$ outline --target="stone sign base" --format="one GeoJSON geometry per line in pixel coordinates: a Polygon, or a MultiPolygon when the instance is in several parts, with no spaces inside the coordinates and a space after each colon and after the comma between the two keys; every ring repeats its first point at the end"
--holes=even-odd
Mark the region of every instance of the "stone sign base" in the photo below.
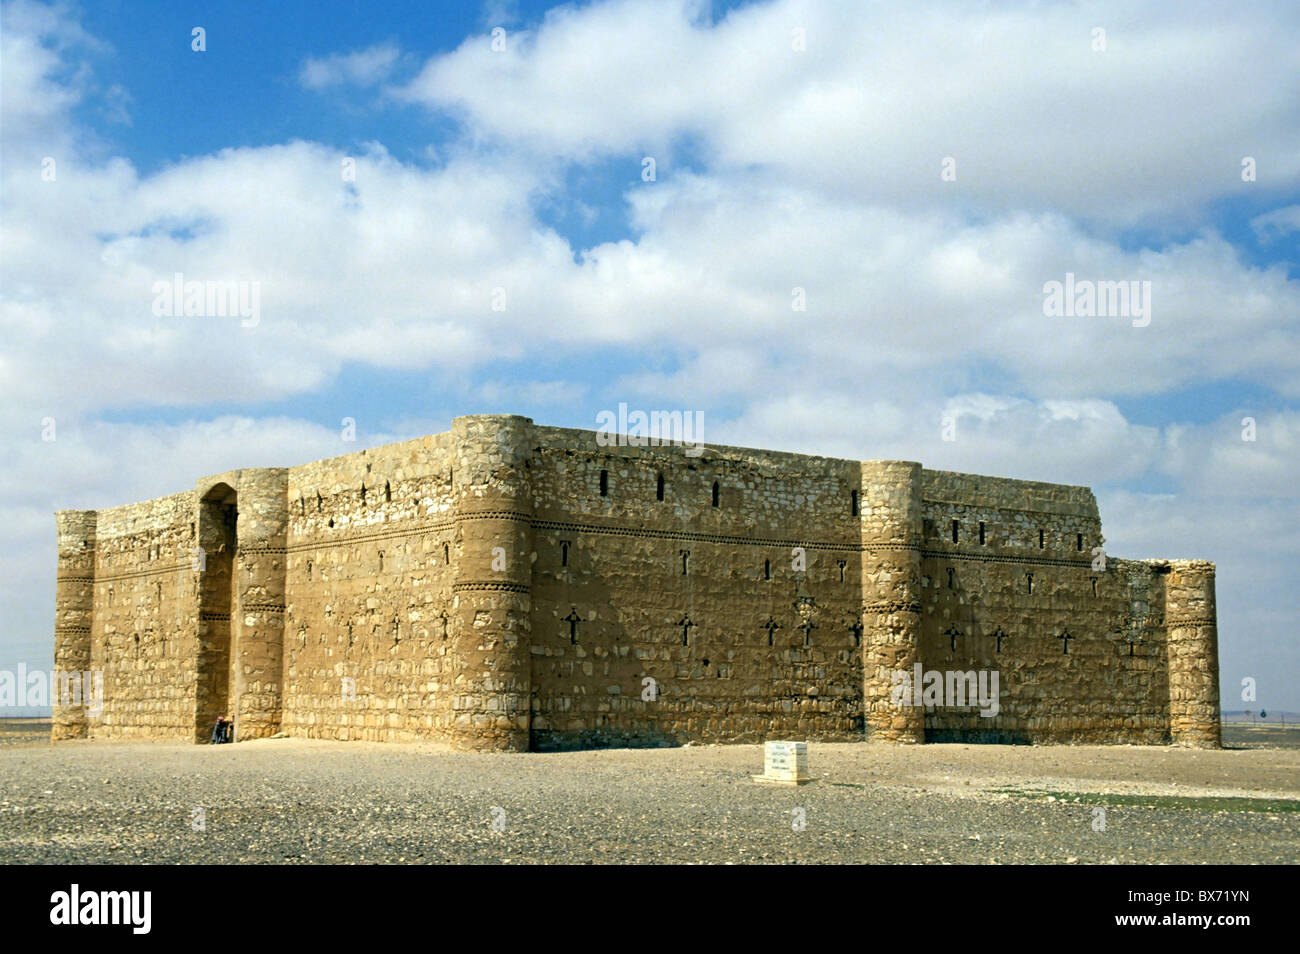
{"type": "Polygon", "coordinates": [[[811,781],[807,768],[807,742],[770,741],[765,743],[765,766],[763,775],[751,776],[755,781],[769,783],[795,785],[806,784],[811,781]]]}

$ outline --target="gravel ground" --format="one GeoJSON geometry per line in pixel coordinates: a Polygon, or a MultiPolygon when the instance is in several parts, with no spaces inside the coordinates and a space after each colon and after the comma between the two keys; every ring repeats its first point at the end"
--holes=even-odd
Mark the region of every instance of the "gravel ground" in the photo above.
{"type": "Polygon", "coordinates": [[[1230,729],[1230,749],[1213,752],[1155,747],[933,745],[906,747],[811,743],[808,752],[814,783],[796,788],[755,783],[750,777],[762,770],[762,748],[754,745],[499,755],[448,752],[443,746],[267,740],[215,747],[148,743],[47,743],[36,727],[0,726],[0,861],[7,863],[577,863],[1297,863],[1300,859],[1300,754],[1292,739],[1230,729]],[[1104,831],[1093,828],[1104,806],[1104,831]]]}

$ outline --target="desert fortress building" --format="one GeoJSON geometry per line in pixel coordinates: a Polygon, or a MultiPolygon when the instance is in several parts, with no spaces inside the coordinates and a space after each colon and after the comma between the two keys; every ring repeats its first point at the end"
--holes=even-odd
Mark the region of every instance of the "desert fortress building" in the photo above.
{"type": "Polygon", "coordinates": [[[53,737],[207,740],[218,715],[233,718],[238,741],[269,736],[378,740],[441,740],[468,749],[505,750],[790,738],[829,740],[1174,743],[1220,745],[1214,565],[1204,561],[1124,560],[1105,555],[1096,500],[1087,488],[933,471],[906,461],[852,461],[729,447],[609,446],[595,432],[542,427],[521,416],[458,417],[449,432],[296,467],[238,470],[203,478],[192,491],[113,509],[59,512],[55,668],[103,672],[103,706],[55,705],[53,737]],[[982,714],[977,704],[900,705],[899,680],[923,671],[998,673],[997,714],[982,714]]]}

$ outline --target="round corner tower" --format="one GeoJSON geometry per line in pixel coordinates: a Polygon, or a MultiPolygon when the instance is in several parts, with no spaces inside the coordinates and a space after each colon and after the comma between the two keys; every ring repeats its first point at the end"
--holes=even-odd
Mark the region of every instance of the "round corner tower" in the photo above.
{"type": "Polygon", "coordinates": [[[456,562],[453,578],[453,604],[449,630],[452,660],[450,738],[454,747],[487,751],[527,751],[530,745],[531,668],[531,564],[533,503],[530,474],[533,433],[531,419],[512,415],[472,415],[452,421],[455,451],[452,479],[455,506],[456,562]]]}
{"type": "Polygon", "coordinates": [[[1221,736],[1215,581],[1215,565],[1207,560],[1170,560],[1165,592],[1168,658],[1169,708],[1170,736],[1172,743],[1204,748],[1221,748],[1221,736]]]}
{"type": "Polygon", "coordinates": [[[252,468],[238,471],[238,525],[235,558],[235,619],[231,677],[236,739],[243,740],[268,737],[280,731],[282,712],[283,651],[286,586],[286,551],[288,520],[287,468],[252,468]]]}
{"type": "Polygon", "coordinates": [[[921,634],[920,565],[920,544],[922,532],[921,464],[907,461],[874,461],[862,463],[861,502],[863,624],[863,706],[866,737],[870,742],[921,743],[925,738],[923,707],[894,704],[892,696],[900,674],[910,682],[920,657],[921,634]]]}
{"type": "Polygon", "coordinates": [[[88,709],[90,701],[82,690],[93,688],[83,684],[83,676],[89,674],[91,662],[91,637],[93,617],[97,511],[67,510],[56,512],[57,544],[56,610],[54,632],[54,667],[57,675],[51,692],[52,716],[51,739],[55,741],[88,737],[89,732],[88,709]]]}

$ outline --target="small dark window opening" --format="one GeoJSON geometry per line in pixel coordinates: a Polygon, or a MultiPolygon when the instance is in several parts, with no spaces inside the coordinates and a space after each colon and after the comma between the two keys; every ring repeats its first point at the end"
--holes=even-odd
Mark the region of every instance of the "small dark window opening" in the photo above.
{"type": "Polygon", "coordinates": [[[366,500],[367,490],[363,482],[360,491],[360,501],[364,504],[366,500]]]}
{"type": "Polygon", "coordinates": [[[378,566],[379,572],[383,572],[384,566],[383,568],[384,554],[381,549],[378,553],[378,566]]]}
{"type": "Polygon", "coordinates": [[[719,506],[720,496],[720,488],[719,483],[715,481],[712,487],[712,505],[715,509],[719,506]]]}
{"type": "Polygon", "coordinates": [[[846,561],[836,561],[839,569],[839,574],[840,582],[844,582],[845,579],[846,561]]]}
{"type": "Polygon", "coordinates": [[[566,541],[561,543],[562,555],[562,567],[567,567],[568,563],[569,547],[570,543],[566,541]]]}
{"type": "Polygon", "coordinates": [[[300,497],[299,501],[300,507],[300,514],[305,514],[305,498],[300,497]]]}
{"type": "Polygon", "coordinates": [[[310,559],[306,563],[306,575],[309,581],[312,577],[313,567],[313,563],[310,559]]]}
{"type": "Polygon", "coordinates": [[[986,537],[985,522],[981,521],[979,524],[979,545],[985,545],[986,541],[986,537]]]}
{"type": "Polygon", "coordinates": [[[1079,532],[1076,536],[1076,547],[1077,551],[1082,552],[1083,548],[1083,534],[1079,532]]]}
{"type": "Polygon", "coordinates": [[[947,568],[948,584],[948,589],[955,589],[954,581],[955,569],[951,567],[947,568]]]}
{"type": "Polygon", "coordinates": [[[1091,578],[1092,590],[1092,595],[1095,596],[1097,595],[1097,578],[1093,577],[1095,578],[1091,578]]]}
{"type": "Polygon", "coordinates": [[[601,470],[600,475],[600,482],[599,492],[601,497],[608,496],[608,470],[601,470]]]}
{"type": "Polygon", "coordinates": [[[689,551],[684,551],[680,551],[682,559],[682,575],[687,575],[688,569],[689,551]]]}
{"type": "Polygon", "coordinates": [[[1027,586],[1027,592],[1032,595],[1033,592],[1033,574],[1026,574],[1027,586]]]}
{"type": "Polygon", "coordinates": [[[951,526],[951,535],[953,543],[959,543],[959,521],[953,519],[951,526]]]}
{"type": "Polygon", "coordinates": [[[449,545],[445,542],[443,546],[444,564],[449,565],[449,545]]]}
{"type": "Polygon", "coordinates": [[[318,492],[316,496],[317,508],[317,512],[321,512],[323,505],[323,499],[319,492],[318,492]]]}
{"type": "Polygon", "coordinates": [[[663,501],[664,499],[665,483],[663,474],[659,472],[657,479],[656,499],[659,501],[663,501]]]}
{"type": "Polygon", "coordinates": [[[1040,529],[1039,534],[1039,549],[1045,549],[1045,531],[1040,529]]]}
{"type": "Polygon", "coordinates": [[[333,529],[334,525],[334,519],[330,518],[328,522],[328,527],[333,529]]]}
{"type": "Polygon", "coordinates": [[[851,491],[851,515],[855,516],[859,516],[859,506],[858,491],[851,491]]]}
{"type": "Polygon", "coordinates": [[[392,497],[391,492],[390,483],[386,481],[384,490],[385,498],[385,502],[391,502],[392,497]]]}
{"type": "Polygon", "coordinates": [[[764,580],[771,580],[770,565],[770,560],[764,560],[764,580]]]}

